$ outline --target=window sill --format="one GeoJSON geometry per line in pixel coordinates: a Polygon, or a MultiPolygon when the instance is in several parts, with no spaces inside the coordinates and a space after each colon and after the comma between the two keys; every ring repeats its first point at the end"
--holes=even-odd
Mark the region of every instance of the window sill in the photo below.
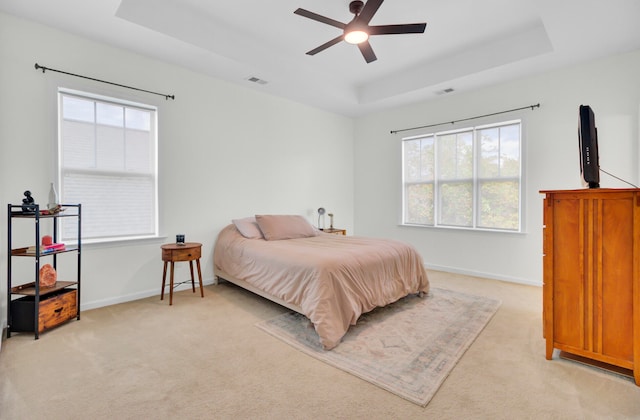
{"type": "Polygon", "coordinates": [[[415,224],[399,224],[398,227],[411,228],[421,228],[443,230],[448,230],[470,232],[490,233],[509,234],[513,234],[520,235],[527,234],[527,232],[523,230],[518,231],[512,230],[493,229],[485,228],[470,228],[466,227],[444,226],[434,226],[415,224]]]}
{"type": "Polygon", "coordinates": [[[136,237],[115,239],[89,240],[82,240],[82,248],[86,249],[117,248],[122,247],[155,244],[164,244],[167,240],[167,236],[158,236],[156,237],[136,237]]]}

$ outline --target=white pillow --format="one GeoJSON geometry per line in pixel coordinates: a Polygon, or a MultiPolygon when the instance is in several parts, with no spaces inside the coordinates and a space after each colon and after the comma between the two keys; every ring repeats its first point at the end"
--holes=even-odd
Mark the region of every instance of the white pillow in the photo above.
{"type": "Polygon", "coordinates": [[[317,236],[318,234],[313,227],[303,216],[297,215],[255,215],[256,221],[266,240],[276,240],[302,238],[317,236]]]}
{"type": "Polygon", "coordinates": [[[233,219],[232,221],[238,230],[245,238],[252,239],[263,239],[264,237],[256,221],[256,217],[248,217],[240,219],[233,219]]]}

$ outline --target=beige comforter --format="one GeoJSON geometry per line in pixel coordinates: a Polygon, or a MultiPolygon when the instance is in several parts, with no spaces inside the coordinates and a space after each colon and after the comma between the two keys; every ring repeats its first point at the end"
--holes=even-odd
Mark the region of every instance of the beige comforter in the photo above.
{"type": "Polygon", "coordinates": [[[429,283],[420,255],[409,245],[396,241],[353,236],[341,236],[322,233],[313,237],[271,241],[244,238],[233,224],[220,231],[214,250],[214,269],[244,281],[271,295],[301,308],[302,312],[313,324],[325,349],[330,349],[338,345],[350,325],[354,325],[361,314],[380,306],[385,306],[411,293],[428,292],[429,283]]]}

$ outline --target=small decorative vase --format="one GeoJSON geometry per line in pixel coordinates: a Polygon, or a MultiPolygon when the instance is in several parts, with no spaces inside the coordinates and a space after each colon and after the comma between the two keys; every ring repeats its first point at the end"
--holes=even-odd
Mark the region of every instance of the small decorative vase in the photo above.
{"type": "Polygon", "coordinates": [[[50,189],[48,199],[47,209],[51,210],[56,208],[58,204],[58,196],[53,181],[50,185],[50,189]]]}

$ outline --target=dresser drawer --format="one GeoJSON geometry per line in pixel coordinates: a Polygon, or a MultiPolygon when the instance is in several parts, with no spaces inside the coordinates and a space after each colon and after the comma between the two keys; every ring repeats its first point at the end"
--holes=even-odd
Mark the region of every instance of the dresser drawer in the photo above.
{"type": "Polygon", "coordinates": [[[189,247],[191,248],[179,249],[163,249],[163,253],[162,258],[165,261],[189,261],[199,259],[201,256],[201,247],[189,247]]]}
{"type": "MultiPolygon", "coordinates": [[[[47,295],[41,297],[38,309],[38,332],[43,332],[77,316],[77,289],[64,289],[57,292],[47,295]]],[[[34,332],[35,300],[34,296],[25,296],[11,302],[11,331],[34,332]]]]}

